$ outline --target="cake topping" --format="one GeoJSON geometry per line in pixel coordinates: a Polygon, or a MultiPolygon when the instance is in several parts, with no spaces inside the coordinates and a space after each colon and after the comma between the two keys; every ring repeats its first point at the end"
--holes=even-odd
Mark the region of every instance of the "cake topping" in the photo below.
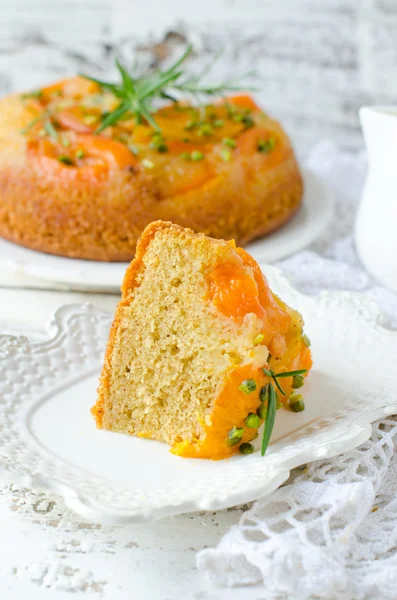
{"type": "MultiPolygon", "coordinates": [[[[261,455],[264,456],[269,442],[274,425],[276,411],[284,405],[278,399],[272,382],[268,384],[260,389],[259,399],[264,403],[257,409],[257,416],[265,421],[261,449],[261,455]]],[[[292,377],[294,382],[294,378],[301,377],[303,386],[303,374],[307,373],[307,369],[299,369],[295,371],[288,371],[276,373],[271,369],[263,368],[263,373],[268,377],[270,377],[282,395],[286,397],[286,394],[278,382],[278,378],[283,378],[292,377]]],[[[304,405],[303,398],[300,394],[291,394],[289,397],[289,404],[292,411],[297,412],[303,411],[305,407],[304,405]]]]}
{"type": "Polygon", "coordinates": [[[246,443],[242,443],[239,447],[239,451],[244,454],[250,454],[254,452],[254,446],[250,443],[244,442],[246,443]]]}
{"type": "MultiPolygon", "coordinates": [[[[132,76],[119,61],[115,61],[121,77],[121,82],[118,84],[107,82],[83,75],[87,79],[98,85],[100,89],[108,91],[114,95],[119,101],[114,110],[110,111],[97,130],[97,134],[120,121],[128,113],[133,113],[137,123],[146,120],[155,130],[160,131],[162,127],[153,116],[153,100],[166,98],[175,102],[180,94],[187,94],[191,96],[214,95],[221,96],[229,92],[241,89],[236,80],[225,81],[216,85],[202,84],[201,80],[212,65],[207,66],[200,75],[186,77],[181,67],[192,52],[192,47],[190,44],[181,57],[165,71],[156,70],[152,72],[148,72],[141,76],[132,76]]],[[[198,127],[202,135],[211,135],[213,126],[204,122],[198,127]]],[[[196,126],[195,120],[190,120],[191,128],[196,126]]],[[[216,118],[216,114],[212,112],[212,116],[216,118]]],[[[246,115],[241,115],[242,121],[246,115]]]]}
{"type": "Polygon", "coordinates": [[[235,148],[237,144],[235,139],[229,138],[225,137],[227,138],[223,138],[222,143],[225,145],[230,147],[231,148],[235,148]]]}
{"type": "Polygon", "coordinates": [[[301,375],[297,375],[293,377],[292,388],[296,389],[301,388],[304,384],[304,377],[301,375]]]}
{"type": "Polygon", "coordinates": [[[303,397],[301,394],[291,394],[289,397],[289,401],[290,409],[294,412],[300,412],[304,410],[305,408],[303,397]]]}
{"type": "Polygon", "coordinates": [[[233,427],[228,433],[227,441],[227,445],[229,446],[233,446],[238,444],[242,439],[244,433],[244,429],[242,428],[233,427]]]}
{"type": "Polygon", "coordinates": [[[276,373],[272,370],[266,369],[264,366],[263,371],[265,375],[271,378],[276,385],[279,391],[282,395],[286,396],[278,381],[278,378],[294,377],[295,376],[304,374],[308,371],[305,369],[300,369],[295,371],[283,372],[276,373]]]}
{"type": "Polygon", "coordinates": [[[260,419],[264,421],[266,419],[267,411],[267,404],[263,403],[265,404],[261,404],[257,410],[257,415],[260,419]]]}
{"type": "Polygon", "coordinates": [[[260,425],[260,420],[259,416],[253,413],[249,413],[244,422],[245,425],[249,428],[258,428],[260,425]]]}
{"type": "Polygon", "coordinates": [[[268,400],[269,388],[270,384],[265,385],[267,386],[262,387],[259,394],[259,398],[262,403],[268,400]]]}
{"type": "Polygon", "coordinates": [[[264,139],[260,139],[257,144],[257,148],[259,152],[266,153],[271,151],[274,147],[276,142],[274,137],[271,137],[266,140],[264,139]]]}
{"type": "Polygon", "coordinates": [[[257,386],[255,380],[251,379],[247,379],[242,382],[239,387],[239,390],[244,393],[247,394],[251,393],[255,391],[257,386]]]}
{"type": "MultiPolygon", "coordinates": [[[[202,84],[202,76],[185,76],[182,66],[193,49],[189,46],[184,54],[166,71],[149,71],[140,76],[133,75],[117,61],[117,66],[121,79],[119,83],[106,82],[85,75],[65,80],[19,97],[32,115],[32,119],[21,132],[31,139],[46,138],[59,143],[59,155],[63,154],[64,132],[85,135],[92,135],[122,143],[128,151],[139,157],[145,170],[145,161],[150,160],[155,168],[164,171],[164,161],[155,155],[170,154],[170,160],[177,156],[192,163],[203,161],[207,154],[217,158],[219,165],[230,162],[235,154],[244,157],[252,150],[265,154],[274,148],[277,133],[259,128],[254,140],[244,138],[243,134],[261,120],[261,111],[249,95],[223,96],[227,93],[240,91],[240,86],[233,80],[214,85],[202,84]],[[218,100],[212,104],[200,105],[204,96],[218,96],[218,100]],[[196,107],[183,99],[185,95],[198,101],[196,107]],[[163,102],[172,100],[172,104],[161,106],[163,102]]],[[[196,180],[194,167],[191,163],[186,179],[196,180]]],[[[71,165],[54,156],[58,163],[79,168],[83,165],[76,161],[71,165]]]]}
{"type": "Polygon", "coordinates": [[[269,389],[269,393],[267,411],[263,432],[262,438],[261,449],[261,455],[264,456],[266,452],[270,439],[274,427],[276,412],[276,394],[273,385],[270,385],[269,389]]]}
{"type": "Polygon", "coordinates": [[[59,155],[58,158],[59,162],[60,162],[66,165],[71,166],[73,165],[73,161],[69,156],[63,155],[59,155]]]}

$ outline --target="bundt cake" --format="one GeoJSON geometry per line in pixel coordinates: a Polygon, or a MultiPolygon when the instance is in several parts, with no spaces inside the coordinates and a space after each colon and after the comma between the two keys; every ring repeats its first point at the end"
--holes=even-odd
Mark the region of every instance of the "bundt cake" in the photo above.
{"type": "Polygon", "coordinates": [[[199,108],[182,101],[165,106],[144,117],[125,110],[112,89],[81,77],[74,77],[26,94],[8,96],[0,101],[0,237],[32,249],[56,255],[102,261],[129,261],[133,258],[137,241],[145,226],[157,219],[170,220],[181,225],[217,238],[234,238],[239,245],[279,228],[292,217],[302,201],[303,183],[289,139],[279,124],[260,109],[250,96],[233,96],[199,108]],[[108,126],[110,114],[118,113],[119,118],[108,126]]]}

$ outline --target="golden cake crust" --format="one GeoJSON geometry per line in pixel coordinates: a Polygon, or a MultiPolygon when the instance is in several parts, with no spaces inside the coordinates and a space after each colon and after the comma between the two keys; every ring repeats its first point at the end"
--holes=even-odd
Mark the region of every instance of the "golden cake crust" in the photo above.
{"type": "MultiPolygon", "coordinates": [[[[153,220],[169,220],[216,238],[233,238],[241,245],[278,228],[293,216],[301,203],[303,184],[290,142],[279,124],[258,109],[253,116],[254,125],[236,136],[237,145],[228,161],[220,160],[220,143],[207,150],[200,165],[186,162],[177,154],[160,154],[148,148],[137,159],[131,155],[131,163],[110,161],[106,171],[98,173],[61,163],[48,154],[40,154],[37,150],[44,142],[34,133],[22,134],[21,130],[29,124],[36,113],[29,102],[22,102],[20,96],[12,95],[0,101],[0,237],[32,249],[62,256],[105,261],[127,261],[133,258],[137,241],[144,228],[153,220]],[[277,139],[276,147],[267,154],[256,152],[256,137],[265,132],[277,139]],[[143,159],[153,164],[155,168],[145,168],[143,159]],[[178,185],[178,180],[184,179],[183,188],[178,185]]],[[[79,143],[92,145],[92,135],[77,134],[79,143]]],[[[106,138],[100,134],[97,138],[102,143],[106,138]]]]}

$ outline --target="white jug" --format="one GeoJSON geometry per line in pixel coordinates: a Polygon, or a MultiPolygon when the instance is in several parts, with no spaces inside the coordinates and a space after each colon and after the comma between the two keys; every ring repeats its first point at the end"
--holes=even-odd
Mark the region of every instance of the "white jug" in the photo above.
{"type": "Polygon", "coordinates": [[[362,262],[369,272],[384,285],[397,291],[397,107],[374,106],[360,108],[360,119],[368,154],[368,173],[363,194],[357,216],[355,238],[357,251],[362,262]]]}

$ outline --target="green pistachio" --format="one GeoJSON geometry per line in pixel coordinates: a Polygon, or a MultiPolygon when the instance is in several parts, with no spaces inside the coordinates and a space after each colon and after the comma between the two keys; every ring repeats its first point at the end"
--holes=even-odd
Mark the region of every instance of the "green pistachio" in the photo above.
{"type": "Polygon", "coordinates": [[[234,139],[229,137],[226,137],[222,139],[222,143],[227,146],[231,148],[235,148],[237,144],[235,140],[234,139]]]}
{"type": "Polygon", "coordinates": [[[267,153],[271,151],[274,148],[275,144],[275,139],[272,137],[267,140],[260,139],[257,143],[257,150],[262,153],[267,153]]]}
{"type": "Polygon", "coordinates": [[[156,150],[160,153],[164,153],[168,151],[168,147],[161,133],[155,132],[152,137],[152,141],[149,145],[149,147],[156,150]]]}
{"type": "Polygon", "coordinates": [[[165,153],[168,151],[168,147],[165,142],[156,142],[158,143],[153,142],[149,144],[150,147],[157,150],[160,153],[165,153]]]}
{"type": "Polygon", "coordinates": [[[96,123],[97,119],[98,118],[94,115],[87,115],[83,117],[83,120],[86,125],[91,125],[95,123],[96,123]]]}
{"type": "Polygon", "coordinates": [[[267,415],[267,408],[266,404],[262,404],[257,410],[257,415],[261,420],[265,420],[267,415]]]}
{"type": "Polygon", "coordinates": [[[244,393],[247,394],[251,393],[255,391],[257,386],[255,380],[251,379],[245,379],[239,386],[239,390],[244,393]]]}
{"type": "Polygon", "coordinates": [[[68,156],[64,155],[60,155],[59,157],[58,155],[58,161],[66,165],[71,166],[74,164],[72,159],[68,156]]]}
{"type": "Polygon", "coordinates": [[[230,150],[226,149],[222,149],[220,153],[220,155],[223,160],[223,161],[228,162],[231,160],[232,154],[230,150]]]}
{"type": "Polygon", "coordinates": [[[305,408],[303,397],[301,394],[291,394],[289,397],[289,401],[290,409],[294,412],[300,412],[304,410],[305,408]]]}
{"type": "Polygon", "coordinates": [[[253,413],[249,413],[244,422],[245,425],[249,428],[258,428],[260,425],[260,419],[257,415],[253,413]]]}
{"type": "Polygon", "coordinates": [[[193,120],[190,120],[185,124],[184,129],[188,131],[189,131],[195,128],[197,125],[198,124],[197,121],[193,120]]]}
{"type": "Polygon", "coordinates": [[[209,123],[203,122],[199,127],[197,133],[197,135],[202,136],[209,136],[213,134],[213,128],[211,124],[209,123]]]}
{"type": "Polygon", "coordinates": [[[229,447],[231,447],[237,444],[241,441],[242,438],[244,433],[244,429],[242,428],[233,427],[228,433],[228,436],[226,442],[229,447]]]}
{"type": "Polygon", "coordinates": [[[204,153],[200,151],[196,150],[195,150],[191,152],[190,156],[193,161],[199,161],[203,159],[204,157],[204,153]]]}
{"type": "Polygon", "coordinates": [[[247,443],[242,443],[239,447],[239,451],[243,454],[250,454],[254,452],[254,446],[250,443],[249,443],[245,442],[247,443]]]}
{"type": "Polygon", "coordinates": [[[245,126],[246,129],[250,128],[254,126],[254,120],[250,117],[246,115],[246,116],[243,117],[242,122],[245,126]]]}
{"type": "Polygon", "coordinates": [[[265,402],[268,400],[269,390],[269,385],[271,384],[268,384],[266,385],[260,389],[259,396],[259,398],[261,402],[265,402]]]}
{"type": "Polygon", "coordinates": [[[301,375],[297,375],[293,377],[292,388],[296,389],[301,388],[304,384],[304,377],[301,375]]]}

